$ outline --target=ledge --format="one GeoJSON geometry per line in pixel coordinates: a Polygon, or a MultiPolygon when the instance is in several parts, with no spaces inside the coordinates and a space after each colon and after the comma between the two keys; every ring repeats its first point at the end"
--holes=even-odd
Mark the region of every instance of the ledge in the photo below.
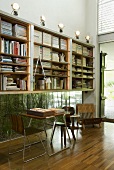
{"type": "Polygon", "coordinates": [[[87,92],[90,91],[94,91],[94,89],[90,89],[85,88],[81,89],[77,89],[63,90],[56,89],[54,90],[44,90],[30,91],[0,91],[0,95],[9,94],[29,94],[32,93],[30,94],[39,93],[45,93],[58,92],[66,92],[79,91],[83,91],[87,92]]]}

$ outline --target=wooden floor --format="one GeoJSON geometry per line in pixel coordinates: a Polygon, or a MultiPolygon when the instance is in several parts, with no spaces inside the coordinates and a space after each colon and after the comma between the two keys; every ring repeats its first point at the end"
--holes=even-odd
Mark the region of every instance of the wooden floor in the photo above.
{"type": "MultiPolygon", "coordinates": [[[[23,163],[22,158],[22,153],[17,153],[13,155],[8,159],[8,150],[7,143],[1,144],[0,145],[0,170],[114,170],[114,123],[110,123],[107,122],[103,123],[101,128],[97,127],[88,127],[84,130],[83,131],[80,129],[75,131],[75,135],[76,135],[77,140],[75,143],[72,138],[72,143],[70,149],[66,149],[65,151],[60,152],[54,156],[50,157],[46,154],[46,155],[31,161],[27,163],[23,163]]],[[[60,139],[59,128],[55,133],[53,144],[53,150],[58,151],[61,147],[61,143],[60,139]]],[[[44,140],[44,144],[49,147],[48,148],[48,152],[51,153],[52,151],[50,147],[50,144],[45,142],[44,140]]],[[[42,151],[41,146],[40,147],[35,149],[35,153],[38,153],[39,150],[42,151]]],[[[67,146],[69,146],[69,142],[67,139],[67,146]]],[[[48,136],[50,135],[50,131],[48,131],[48,136]]],[[[16,142],[14,146],[17,146],[16,142]]],[[[72,137],[71,133],[70,136],[72,137]]]]}

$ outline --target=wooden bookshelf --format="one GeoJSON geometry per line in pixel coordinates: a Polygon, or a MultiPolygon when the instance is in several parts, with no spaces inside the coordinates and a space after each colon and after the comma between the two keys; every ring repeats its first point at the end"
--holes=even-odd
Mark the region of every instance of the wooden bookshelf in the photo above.
{"type": "Polygon", "coordinates": [[[65,90],[69,89],[69,81],[68,83],[69,77],[69,47],[68,42],[69,44],[69,38],[58,33],[57,34],[51,31],[44,29],[42,29],[36,26],[34,26],[34,49],[33,68],[33,73],[35,81],[34,86],[34,90],[65,90]]]}
{"type": "Polygon", "coordinates": [[[72,40],[72,89],[82,90],[83,92],[83,90],[88,91],[93,90],[94,71],[92,70],[94,70],[93,63],[94,62],[93,51],[94,46],[89,44],[80,42],[75,40],[72,40]]]}
{"type": "Polygon", "coordinates": [[[81,42],[65,35],[46,28],[42,27],[30,22],[0,11],[0,92],[9,93],[24,93],[33,92],[34,93],[46,91],[67,91],[71,90],[76,91],[93,91],[94,71],[94,63],[93,50],[94,46],[87,43],[81,42]]]}
{"type": "Polygon", "coordinates": [[[30,90],[30,74],[29,69],[30,71],[29,56],[29,23],[28,23],[16,18],[13,16],[0,13],[0,59],[0,90],[3,91],[26,91],[30,90]]]}

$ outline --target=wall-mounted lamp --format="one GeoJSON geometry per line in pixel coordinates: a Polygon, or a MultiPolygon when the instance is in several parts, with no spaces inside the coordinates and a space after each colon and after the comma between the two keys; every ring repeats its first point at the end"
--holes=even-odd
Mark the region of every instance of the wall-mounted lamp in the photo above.
{"type": "Polygon", "coordinates": [[[63,31],[64,26],[61,22],[58,26],[59,28],[59,32],[62,33],[63,31]]]}
{"type": "Polygon", "coordinates": [[[76,31],[75,33],[76,39],[79,39],[80,31],[76,31]]]}
{"type": "Polygon", "coordinates": [[[19,4],[18,3],[15,3],[11,4],[13,11],[12,10],[12,15],[18,16],[18,12],[20,8],[19,4]]]}
{"type": "Polygon", "coordinates": [[[85,38],[87,43],[89,43],[90,37],[88,34],[85,38]]]}
{"type": "Polygon", "coordinates": [[[40,22],[42,26],[45,26],[45,16],[41,15],[43,16],[40,16],[40,21],[42,22],[40,22]]]}

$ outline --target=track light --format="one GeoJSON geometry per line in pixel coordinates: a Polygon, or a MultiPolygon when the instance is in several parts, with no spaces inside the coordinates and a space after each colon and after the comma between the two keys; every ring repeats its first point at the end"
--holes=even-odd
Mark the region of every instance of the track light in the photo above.
{"type": "Polygon", "coordinates": [[[18,16],[18,12],[20,8],[19,4],[18,3],[15,3],[11,4],[13,10],[12,13],[13,15],[18,16]]]}
{"type": "Polygon", "coordinates": [[[45,26],[45,16],[41,15],[43,16],[40,16],[41,25],[44,26],[45,26]]]}
{"type": "Polygon", "coordinates": [[[80,31],[76,31],[75,34],[76,35],[76,39],[79,39],[80,31]]]}
{"type": "Polygon", "coordinates": [[[59,28],[59,32],[61,32],[62,34],[64,26],[61,22],[58,26],[59,28]]]}
{"type": "Polygon", "coordinates": [[[88,34],[85,38],[87,43],[89,43],[90,37],[88,34]]]}

